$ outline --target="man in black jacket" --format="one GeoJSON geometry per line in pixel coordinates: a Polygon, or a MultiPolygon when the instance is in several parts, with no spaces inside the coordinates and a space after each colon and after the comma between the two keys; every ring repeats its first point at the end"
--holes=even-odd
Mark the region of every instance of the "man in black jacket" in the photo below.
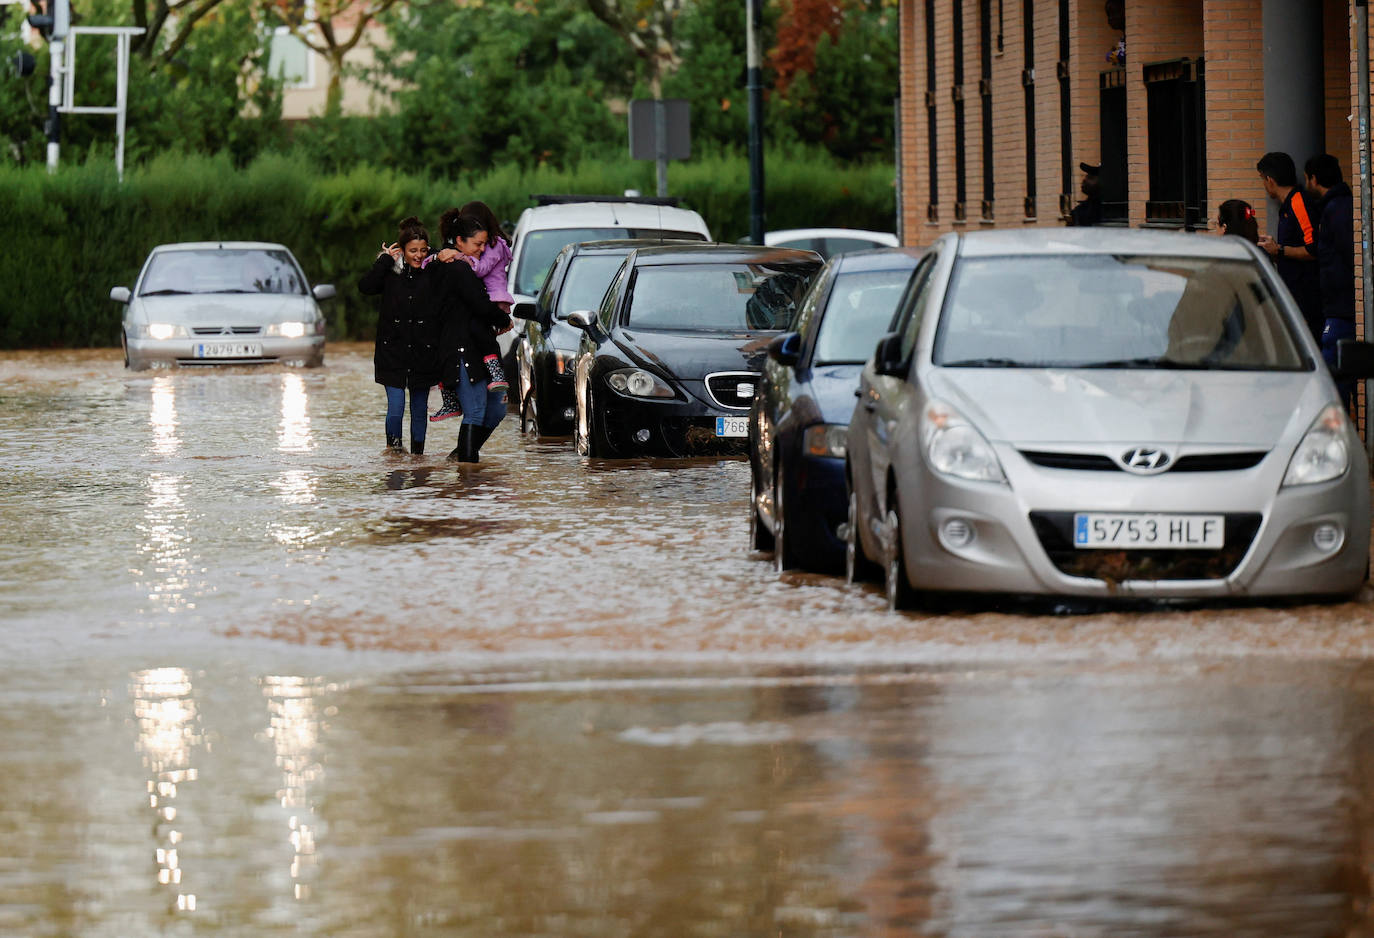
{"type": "MultiPolygon", "coordinates": [[[[1318,199],[1316,208],[1317,224],[1316,244],[1322,314],[1324,318],[1321,340],[1322,355],[1330,367],[1335,365],[1337,343],[1341,338],[1355,338],[1355,316],[1353,212],[1353,198],[1350,188],[1343,180],[1338,160],[1329,153],[1308,158],[1304,167],[1307,187],[1318,199]]],[[[1347,407],[1353,399],[1354,382],[1338,382],[1347,407]]]]}

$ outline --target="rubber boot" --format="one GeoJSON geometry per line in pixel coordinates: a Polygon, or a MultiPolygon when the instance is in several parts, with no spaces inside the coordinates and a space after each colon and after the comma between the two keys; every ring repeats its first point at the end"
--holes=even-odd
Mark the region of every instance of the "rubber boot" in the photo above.
{"type": "Polygon", "coordinates": [[[476,462],[481,448],[492,434],[495,428],[482,426],[477,426],[473,428],[474,438],[473,450],[474,460],[476,462]]]}
{"type": "Polygon", "coordinates": [[[411,441],[411,453],[414,455],[422,455],[424,451],[424,440],[412,438],[411,441]]]}
{"type": "Polygon", "coordinates": [[[459,427],[457,446],[448,456],[447,460],[468,463],[478,462],[477,449],[474,443],[474,428],[466,422],[459,427]]]}
{"type": "Polygon", "coordinates": [[[387,449],[404,452],[403,442],[401,437],[397,436],[392,436],[388,434],[387,437],[387,449]]]}

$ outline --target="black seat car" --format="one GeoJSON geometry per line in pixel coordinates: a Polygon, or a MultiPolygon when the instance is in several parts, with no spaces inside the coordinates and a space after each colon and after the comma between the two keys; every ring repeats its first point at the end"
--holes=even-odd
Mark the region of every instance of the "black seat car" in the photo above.
{"type": "Polygon", "coordinates": [[[751,480],[751,550],[773,550],[778,571],[798,567],[819,571],[837,571],[844,563],[845,542],[838,531],[846,519],[845,440],[862,368],[880,338],[889,331],[905,289],[923,251],[913,248],[893,248],[835,255],[813,282],[789,331],[777,337],[771,344],[749,421],[751,480]]]}
{"type": "Polygon", "coordinates": [[[564,320],[573,309],[596,309],[626,255],[638,248],[665,244],[690,243],[657,239],[618,239],[570,243],[558,253],[534,302],[516,303],[512,315],[527,322],[515,350],[517,369],[519,411],[522,431],[534,430],[545,437],[571,434],[574,416],[573,367],[582,333],[564,320]]]}
{"type": "Polygon", "coordinates": [[[810,251],[725,244],[644,247],[628,254],[597,309],[570,312],[566,321],[583,331],[575,367],[575,441],[579,454],[601,457],[644,455],[683,456],[745,451],[748,417],[768,341],[788,326],[822,260],[810,251]]]}

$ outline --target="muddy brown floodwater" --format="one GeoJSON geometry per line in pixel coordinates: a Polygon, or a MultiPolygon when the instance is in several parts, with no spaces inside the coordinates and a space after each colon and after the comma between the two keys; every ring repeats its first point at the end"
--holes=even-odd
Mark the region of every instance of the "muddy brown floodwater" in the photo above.
{"type": "Polygon", "coordinates": [[[1368,936],[1374,857],[1374,600],[1322,606],[1101,610],[1049,616],[1002,606],[889,616],[879,590],[800,573],[780,577],[746,546],[747,467],[740,461],[587,463],[564,441],[524,441],[508,420],[472,469],[446,463],[457,421],[431,427],[430,456],[384,455],[381,390],[371,382],[370,347],[334,345],[322,370],[242,369],[125,374],[115,351],[0,354],[0,619],[0,935],[9,936],[714,936],[1368,936]]]}

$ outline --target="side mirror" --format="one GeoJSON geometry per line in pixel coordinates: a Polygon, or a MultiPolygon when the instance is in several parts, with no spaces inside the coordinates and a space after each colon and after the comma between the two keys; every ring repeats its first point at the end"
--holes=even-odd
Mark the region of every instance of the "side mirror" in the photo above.
{"type": "Polygon", "coordinates": [[[519,302],[514,304],[511,311],[511,315],[515,318],[525,320],[532,320],[536,319],[536,307],[534,303],[526,302],[519,302]]]}
{"type": "Polygon", "coordinates": [[[799,359],[801,350],[801,335],[796,332],[786,332],[775,337],[767,344],[767,354],[771,359],[784,366],[791,367],[796,365],[799,359]]]}
{"type": "Polygon", "coordinates": [[[596,320],[594,314],[589,310],[575,310],[566,314],[565,321],[576,328],[588,332],[592,332],[596,327],[596,320]]]}
{"type": "Polygon", "coordinates": [[[1337,361],[1333,373],[1335,377],[1343,379],[1363,379],[1374,378],[1374,344],[1353,339],[1340,339],[1337,344],[1337,361]]]}
{"type": "Polygon", "coordinates": [[[888,333],[879,340],[875,349],[874,358],[874,369],[877,374],[892,377],[906,377],[906,363],[903,358],[901,346],[901,335],[897,333],[888,333]]]}
{"type": "Polygon", "coordinates": [[[334,285],[330,284],[316,284],[311,291],[316,300],[327,300],[336,297],[336,290],[334,285]]]}
{"type": "Polygon", "coordinates": [[[131,298],[131,292],[128,287],[120,286],[111,289],[109,296],[112,301],[127,304],[131,298]]]}

